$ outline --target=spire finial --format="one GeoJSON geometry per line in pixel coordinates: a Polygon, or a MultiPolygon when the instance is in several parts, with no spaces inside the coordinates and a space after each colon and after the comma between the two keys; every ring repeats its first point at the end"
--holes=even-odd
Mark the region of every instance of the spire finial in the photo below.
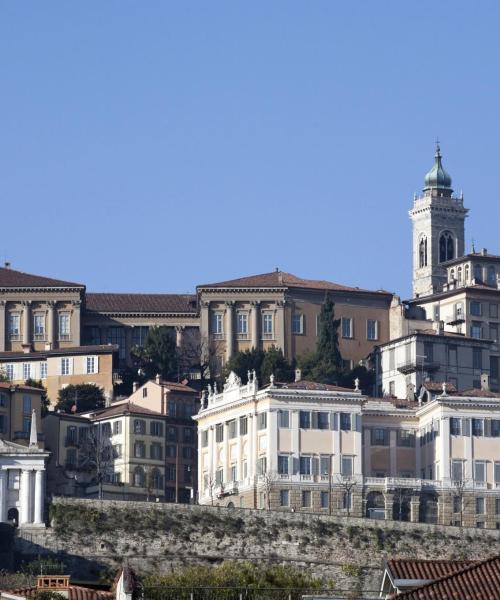
{"type": "Polygon", "coordinates": [[[439,138],[436,138],[435,145],[436,143],[436,158],[441,157],[440,150],[440,143],[439,138]]]}
{"type": "Polygon", "coordinates": [[[29,448],[38,448],[38,437],[37,433],[36,412],[34,408],[32,411],[30,434],[29,448]]]}

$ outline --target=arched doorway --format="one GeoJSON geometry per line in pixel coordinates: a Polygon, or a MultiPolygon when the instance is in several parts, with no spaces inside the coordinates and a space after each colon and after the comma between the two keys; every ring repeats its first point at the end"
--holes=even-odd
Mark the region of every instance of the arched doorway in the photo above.
{"type": "Polygon", "coordinates": [[[231,500],[229,503],[228,501],[227,508],[235,508],[234,504],[231,500]]]}
{"type": "Polygon", "coordinates": [[[19,516],[18,509],[13,507],[8,510],[7,518],[8,522],[13,524],[15,526],[13,527],[18,527],[19,523],[19,516]]]}
{"type": "Polygon", "coordinates": [[[393,507],[393,520],[398,521],[410,521],[410,506],[411,496],[403,490],[402,491],[398,491],[394,494],[393,507]]]}
{"type": "Polygon", "coordinates": [[[437,524],[438,520],[438,498],[436,494],[430,493],[423,493],[420,498],[419,521],[425,523],[437,524]]]}
{"type": "Polygon", "coordinates": [[[376,491],[372,491],[367,494],[366,501],[366,517],[373,519],[385,519],[385,502],[384,495],[380,492],[376,491]]]}

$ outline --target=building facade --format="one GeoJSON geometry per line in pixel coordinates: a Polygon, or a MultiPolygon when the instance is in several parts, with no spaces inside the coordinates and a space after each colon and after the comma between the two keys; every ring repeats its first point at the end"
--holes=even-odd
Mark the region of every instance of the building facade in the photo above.
{"type": "Polygon", "coordinates": [[[194,417],[198,424],[199,467],[198,478],[200,503],[330,513],[445,524],[461,523],[479,527],[500,527],[500,462],[497,449],[500,437],[500,397],[492,392],[479,392],[474,396],[447,395],[446,391],[423,403],[369,398],[358,391],[300,381],[289,384],[271,384],[261,390],[253,374],[245,385],[232,373],[221,392],[212,389],[204,399],[199,413],[194,417]]]}
{"type": "MultiPolygon", "coordinates": [[[[31,425],[33,411],[35,411],[36,419],[37,431],[41,431],[41,398],[43,391],[37,388],[0,381],[0,440],[14,442],[21,445],[27,445],[30,437],[31,425]]],[[[38,441],[43,448],[43,434],[38,433],[38,441]]]]}

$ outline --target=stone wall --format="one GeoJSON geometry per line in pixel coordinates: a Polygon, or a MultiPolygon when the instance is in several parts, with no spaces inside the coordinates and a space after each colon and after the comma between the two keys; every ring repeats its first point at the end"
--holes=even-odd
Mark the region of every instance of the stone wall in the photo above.
{"type": "Polygon", "coordinates": [[[316,576],[334,579],[339,590],[368,591],[374,592],[379,589],[384,560],[395,557],[480,559],[500,553],[500,531],[434,526],[401,522],[322,516],[318,514],[136,502],[65,499],[55,499],[51,508],[52,526],[43,531],[21,531],[16,541],[18,557],[25,560],[42,555],[50,555],[63,561],[69,571],[84,579],[93,579],[110,575],[125,561],[142,573],[167,573],[180,566],[191,564],[216,564],[226,560],[236,560],[280,562],[310,569],[316,576]]]}

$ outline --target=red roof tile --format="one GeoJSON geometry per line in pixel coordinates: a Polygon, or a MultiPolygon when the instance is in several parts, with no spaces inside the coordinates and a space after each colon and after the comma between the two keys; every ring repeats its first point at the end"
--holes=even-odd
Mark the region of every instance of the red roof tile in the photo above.
{"type": "Polygon", "coordinates": [[[95,354],[107,354],[117,352],[119,348],[118,345],[112,344],[102,344],[100,345],[76,346],[77,347],[60,348],[48,350],[43,350],[26,353],[22,351],[14,351],[0,352],[0,363],[9,360],[21,359],[25,361],[34,360],[51,356],[57,356],[95,354]]]}
{"type": "MultiPolygon", "coordinates": [[[[161,413],[152,410],[135,404],[130,402],[124,402],[126,403],[121,403],[99,410],[92,412],[92,417],[97,419],[113,417],[118,415],[129,414],[162,417],[161,413]]],[[[87,412],[84,414],[88,414],[88,410],[87,412]]]]}
{"type": "MultiPolygon", "coordinates": [[[[115,598],[115,594],[109,591],[97,590],[80,586],[71,585],[67,588],[68,600],[111,600],[115,598]]],[[[23,588],[8,591],[9,594],[24,598],[34,598],[38,590],[36,586],[23,588]]],[[[58,592],[58,589],[51,589],[52,592],[58,592]]],[[[59,590],[64,592],[67,590],[59,590]]]]}
{"type": "Polygon", "coordinates": [[[146,294],[124,293],[86,293],[86,309],[90,311],[106,313],[183,313],[197,314],[197,303],[195,295],[187,294],[146,294]]]}
{"type": "Polygon", "coordinates": [[[412,590],[391,597],[400,600],[472,600],[498,600],[500,596],[500,555],[468,566],[454,573],[448,574],[430,583],[412,590]]]}
{"type": "Polygon", "coordinates": [[[276,383],[276,385],[283,389],[301,390],[318,391],[328,391],[353,392],[353,389],[338,386],[327,384],[313,382],[305,380],[295,382],[287,383],[276,383]]]}
{"type": "Polygon", "coordinates": [[[392,578],[393,579],[435,580],[442,577],[458,571],[469,565],[478,563],[478,561],[473,561],[467,560],[463,561],[441,560],[396,559],[387,561],[386,567],[392,578]]]}
{"type": "Polygon", "coordinates": [[[13,388],[16,391],[20,390],[21,391],[26,391],[42,393],[45,391],[42,389],[30,386],[14,384],[10,382],[2,382],[4,381],[0,382],[0,388],[9,390],[13,388]]]}
{"type": "Polygon", "coordinates": [[[384,291],[380,291],[376,292],[355,287],[351,287],[323,280],[314,280],[301,278],[289,273],[280,271],[273,271],[273,272],[239,278],[222,282],[200,285],[196,287],[199,288],[250,287],[248,288],[272,287],[295,288],[301,288],[322,290],[359,292],[370,293],[379,293],[393,296],[390,292],[384,291]]]}
{"type": "Polygon", "coordinates": [[[83,284],[64,281],[26,273],[8,268],[0,267],[0,288],[9,287],[17,288],[46,287],[78,287],[85,288],[83,284]]]}
{"type": "MultiPolygon", "coordinates": [[[[462,391],[455,395],[460,396],[469,397],[490,398],[500,398],[500,393],[494,392],[489,390],[473,389],[462,391]]],[[[447,390],[448,392],[448,387],[447,390]]]]}

